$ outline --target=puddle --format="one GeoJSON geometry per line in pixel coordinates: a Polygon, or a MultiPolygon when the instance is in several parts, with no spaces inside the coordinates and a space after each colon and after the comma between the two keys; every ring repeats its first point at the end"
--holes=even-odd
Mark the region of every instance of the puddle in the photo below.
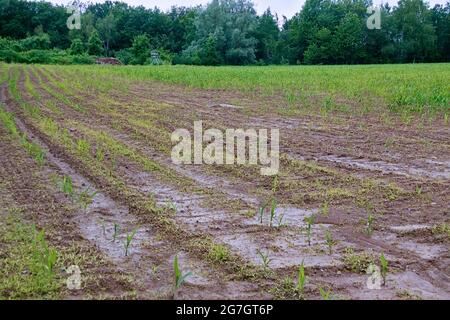
{"type": "Polygon", "coordinates": [[[443,253],[448,253],[449,249],[445,246],[432,244],[425,244],[409,241],[407,242],[402,242],[396,245],[399,248],[414,252],[422,259],[427,260],[433,260],[440,257],[443,253]]]}
{"type": "Polygon", "coordinates": [[[331,155],[329,156],[322,156],[317,158],[317,160],[323,160],[346,165],[352,167],[356,167],[362,169],[373,171],[379,171],[385,173],[391,173],[408,176],[418,176],[431,178],[436,179],[450,179],[450,169],[441,168],[441,171],[427,170],[422,168],[398,164],[389,163],[382,161],[371,161],[363,159],[356,159],[349,157],[340,157],[331,155]]]}
{"type": "Polygon", "coordinates": [[[418,224],[412,224],[414,225],[395,226],[391,226],[389,229],[396,233],[403,234],[410,233],[418,231],[422,231],[431,229],[431,226],[418,224]]]}
{"type": "Polygon", "coordinates": [[[268,256],[271,261],[269,267],[273,269],[286,268],[300,265],[303,261],[306,267],[321,267],[326,268],[340,266],[342,265],[338,254],[328,255],[327,249],[324,238],[324,227],[316,225],[312,230],[310,244],[308,242],[308,238],[305,232],[283,232],[281,235],[276,233],[272,234],[268,231],[264,233],[252,232],[246,231],[232,234],[218,235],[218,239],[229,246],[232,252],[237,253],[244,257],[251,262],[257,265],[263,265],[261,253],[268,256]]]}
{"type": "Polygon", "coordinates": [[[399,291],[403,290],[407,290],[408,292],[416,294],[425,299],[439,299],[446,300],[450,299],[450,292],[442,289],[438,288],[428,281],[424,279],[414,272],[408,271],[406,272],[392,275],[391,277],[396,284],[395,288],[399,291]]]}
{"type": "Polygon", "coordinates": [[[270,226],[272,221],[272,226],[275,227],[289,226],[296,227],[304,227],[308,224],[305,221],[305,219],[310,217],[318,212],[318,209],[312,210],[302,209],[294,207],[288,206],[280,206],[275,209],[273,219],[271,216],[271,210],[270,205],[264,210],[261,223],[261,216],[259,210],[254,219],[247,222],[246,224],[251,225],[259,225],[270,226]]]}

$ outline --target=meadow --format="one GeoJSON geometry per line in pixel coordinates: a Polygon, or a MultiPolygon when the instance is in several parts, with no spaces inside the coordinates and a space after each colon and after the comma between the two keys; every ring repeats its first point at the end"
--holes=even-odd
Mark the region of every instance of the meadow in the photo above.
{"type": "Polygon", "coordinates": [[[7,257],[0,262],[0,299],[37,298],[208,299],[448,299],[450,291],[448,279],[450,160],[449,126],[450,64],[339,66],[215,67],[167,66],[68,66],[0,64],[0,173],[1,255],[7,257]],[[171,134],[177,127],[192,130],[194,121],[202,120],[206,128],[280,129],[280,172],[275,176],[261,176],[259,166],[175,165],[171,160],[171,134]],[[73,278],[74,265],[81,270],[80,290],[72,290],[66,281],[73,278]],[[369,279],[380,286],[380,290],[370,290],[369,279]]]}

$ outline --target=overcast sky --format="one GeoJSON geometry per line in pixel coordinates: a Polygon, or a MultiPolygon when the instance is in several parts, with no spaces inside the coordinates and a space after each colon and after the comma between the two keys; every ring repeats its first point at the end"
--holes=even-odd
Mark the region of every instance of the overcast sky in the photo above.
{"type": "MultiPolygon", "coordinates": [[[[264,12],[269,7],[280,16],[284,15],[290,18],[291,17],[300,10],[305,0],[253,0],[259,13],[264,12]]],[[[140,5],[144,5],[145,7],[152,8],[156,6],[164,10],[170,9],[169,8],[174,5],[183,6],[193,6],[210,2],[207,0],[123,0],[121,1],[135,6],[140,5]]],[[[433,6],[438,3],[440,4],[444,4],[449,0],[428,0],[431,6],[433,6]]],[[[396,4],[398,0],[372,0],[376,4],[384,2],[388,2],[392,5],[396,4]]],[[[70,2],[69,0],[50,0],[50,2],[61,4],[66,4],[70,2]]],[[[99,2],[105,2],[102,0],[89,0],[94,3],[99,2]]]]}

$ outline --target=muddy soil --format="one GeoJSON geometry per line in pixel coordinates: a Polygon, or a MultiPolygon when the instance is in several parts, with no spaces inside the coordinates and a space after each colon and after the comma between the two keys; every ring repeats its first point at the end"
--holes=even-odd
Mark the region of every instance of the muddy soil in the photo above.
{"type": "MultiPolygon", "coordinates": [[[[125,145],[133,147],[139,154],[160,164],[183,179],[199,187],[202,192],[194,192],[147,171],[126,157],[117,160],[117,174],[126,185],[144,196],[153,197],[159,207],[171,207],[176,213],[168,217],[188,233],[208,235],[248,264],[263,267],[263,255],[270,257],[269,276],[242,281],[213,270],[214,266],[164,239],[151,224],[146,224],[130,211],[127,203],[123,203],[79,170],[75,159],[52,152],[56,146],[50,145],[10,97],[6,85],[2,90],[2,99],[7,109],[15,114],[20,129],[45,148],[50,171],[71,176],[77,190],[91,189],[99,191],[87,211],[79,210],[71,219],[80,237],[99,250],[117,268],[136,279],[136,289],[143,297],[170,298],[171,263],[175,254],[179,255],[181,263],[194,272],[186,287],[177,294],[179,298],[293,298],[290,294],[280,294],[275,290],[287,276],[295,278],[297,268],[303,262],[308,274],[307,299],[319,299],[318,287],[329,287],[337,299],[401,299],[405,298],[450,299],[450,254],[448,237],[436,235],[433,231],[436,225],[449,222],[450,158],[449,131],[440,125],[424,129],[383,124],[371,118],[361,119],[335,116],[339,121],[313,116],[292,117],[280,116],[270,104],[277,100],[222,91],[195,90],[161,83],[142,83],[134,85],[128,94],[118,90],[109,94],[120,103],[127,102],[130,115],[138,116],[145,113],[146,104],[164,104],[170,108],[155,111],[162,117],[162,128],[169,130],[184,125],[190,129],[193,120],[203,120],[209,126],[219,128],[280,128],[282,152],[286,157],[303,161],[311,161],[360,180],[374,179],[383,183],[395,183],[409,192],[417,192],[418,196],[391,201],[375,198],[374,203],[381,208],[371,234],[366,233],[367,210],[347,201],[331,203],[328,214],[323,214],[320,202],[312,202],[306,206],[293,205],[287,201],[279,204],[270,220],[270,208],[266,208],[260,218],[260,208],[270,195],[263,181],[251,178],[240,180],[226,170],[172,165],[169,155],[130,130],[126,117],[115,114],[117,106],[94,107],[102,102],[77,100],[87,113],[78,112],[42,89],[40,81],[30,73],[31,81],[42,97],[36,102],[25,89],[22,69],[19,86],[26,101],[41,107],[44,113],[65,127],[69,118],[107,134],[125,145]],[[378,290],[370,290],[367,286],[368,275],[362,270],[351,270],[352,262],[359,262],[363,253],[369,255],[376,265],[382,252],[387,256],[390,268],[385,286],[378,290]],[[123,238],[135,229],[137,233],[128,257],[124,257],[123,238]],[[335,243],[330,253],[326,237],[330,233],[335,243]],[[114,239],[114,225],[120,225],[122,232],[114,239]],[[306,218],[316,217],[309,233],[306,218]],[[47,109],[50,102],[59,109],[59,114],[47,109]],[[133,108],[133,101],[142,107],[133,108]]],[[[42,81],[60,93],[44,74],[38,70],[42,81]]],[[[289,172],[289,180],[303,179],[294,172],[289,172]]],[[[68,128],[74,136],[83,134],[76,128],[68,128]]],[[[291,192],[303,193],[299,187],[291,192]]],[[[57,81],[66,81],[62,75],[57,81]]]]}

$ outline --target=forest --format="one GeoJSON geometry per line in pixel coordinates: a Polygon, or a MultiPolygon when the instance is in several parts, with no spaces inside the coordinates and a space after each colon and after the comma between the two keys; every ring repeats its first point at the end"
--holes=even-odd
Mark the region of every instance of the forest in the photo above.
{"type": "Polygon", "coordinates": [[[381,24],[379,29],[369,29],[366,25],[368,17],[367,8],[371,6],[371,0],[307,0],[299,12],[290,19],[277,16],[268,8],[262,15],[258,15],[252,2],[248,0],[213,0],[205,6],[189,7],[173,7],[167,13],[157,8],[134,7],[122,2],[112,2],[83,4],[80,0],[73,2],[81,11],[81,29],[70,30],[66,25],[70,14],[66,7],[45,2],[17,0],[0,0],[0,60],[7,62],[32,63],[81,64],[93,62],[96,56],[117,57],[122,63],[139,65],[156,63],[151,58],[151,51],[157,51],[161,58],[159,63],[174,64],[209,65],[335,64],[367,64],[390,63],[439,62],[450,61],[450,3],[431,7],[422,0],[400,0],[396,6],[383,5],[380,9],[381,24]]]}

